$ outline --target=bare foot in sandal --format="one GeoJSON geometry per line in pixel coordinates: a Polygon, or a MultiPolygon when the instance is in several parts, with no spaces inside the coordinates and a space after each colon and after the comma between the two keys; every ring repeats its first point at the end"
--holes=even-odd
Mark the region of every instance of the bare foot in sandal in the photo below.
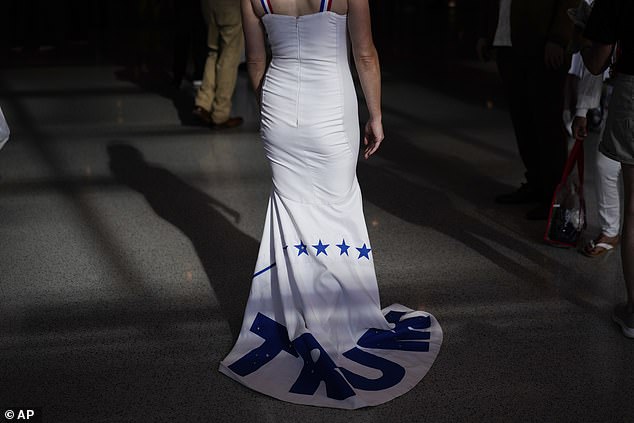
{"type": "Polygon", "coordinates": [[[594,240],[589,241],[585,246],[581,252],[588,257],[597,257],[602,255],[614,249],[614,247],[618,244],[620,240],[620,236],[609,237],[603,234],[594,240]]]}

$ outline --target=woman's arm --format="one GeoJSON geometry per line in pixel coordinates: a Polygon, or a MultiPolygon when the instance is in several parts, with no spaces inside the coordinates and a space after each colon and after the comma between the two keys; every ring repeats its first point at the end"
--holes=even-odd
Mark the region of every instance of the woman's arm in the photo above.
{"type": "Polygon", "coordinates": [[[266,69],[266,51],[264,34],[264,30],[260,20],[253,10],[251,0],[241,0],[243,30],[245,35],[246,57],[248,73],[251,85],[256,93],[257,99],[259,104],[261,96],[261,88],[263,79],[266,69]]]}
{"type": "Polygon", "coordinates": [[[364,142],[365,147],[364,156],[367,160],[378,149],[384,137],[382,124],[381,103],[381,80],[378,55],[372,39],[369,7],[368,0],[348,0],[348,28],[350,35],[355,63],[369,112],[370,118],[365,127],[364,142]]]}

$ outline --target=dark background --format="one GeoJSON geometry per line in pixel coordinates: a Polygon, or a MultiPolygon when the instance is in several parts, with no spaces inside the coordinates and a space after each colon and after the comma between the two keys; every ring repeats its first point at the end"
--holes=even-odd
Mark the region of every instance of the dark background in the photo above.
{"type": "MultiPolygon", "coordinates": [[[[0,2],[1,54],[3,66],[35,65],[56,63],[63,64],[95,64],[114,63],[119,64],[142,60],[153,65],[169,65],[174,37],[174,5],[177,0],[4,0],[0,2]]],[[[433,66],[435,62],[458,58],[474,59],[474,45],[476,37],[475,21],[479,0],[370,0],[376,44],[385,67],[406,71],[414,65],[423,63],[433,66]]]]}

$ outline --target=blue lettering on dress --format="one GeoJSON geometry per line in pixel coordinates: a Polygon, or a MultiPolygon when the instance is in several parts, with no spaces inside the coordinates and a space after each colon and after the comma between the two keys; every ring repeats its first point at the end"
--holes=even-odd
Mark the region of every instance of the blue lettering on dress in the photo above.
{"type": "Polygon", "coordinates": [[[250,329],[251,332],[255,333],[265,339],[264,343],[241,358],[229,366],[232,371],[241,376],[245,376],[256,371],[269,362],[283,350],[296,357],[298,356],[291,343],[288,336],[286,327],[280,324],[260,313],[258,313],[250,329]]]}
{"type": "Polygon", "coordinates": [[[355,347],[343,354],[343,356],[362,365],[382,371],[382,376],[376,379],[369,379],[352,372],[344,368],[340,368],[341,372],[350,383],[355,388],[367,391],[377,391],[387,389],[392,387],[399,383],[405,375],[405,369],[396,363],[372,354],[355,347]]]}
{"type": "Polygon", "coordinates": [[[304,360],[304,365],[299,376],[289,392],[298,394],[313,395],[319,387],[321,380],[325,382],[327,396],[333,399],[342,400],[355,395],[355,393],[342,375],[336,370],[337,366],[332,360],[314,337],[309,333],[305,333],[293,341],[293,345],[295,349],[304,360]],[[319,351],[319,357],[314,362],[311,353],[314,349],[319,351]]]}
{"type": "MultiPolygon", "coordinates": [[[[326,384],[327,397],[341,401],[355,395],[353,388],[368,391],[377,391],[391,388],[400,382],[405,376],[405,369],[398,364],[355,347],[344,353],[343,356],[361,365],[381,371],[382,375],[376,379],[370,379],[336,365],[312,334],[307,332],[290,342],[286,327],[258,312],[250,331],[265,339],[264,343],[229,366],[234,373],[244,377],[258,370],[283,351],[303,360],[304,364],[299,376],[289,391],[297,394],[314,395],[322,381],[326,384]],[[311,353],[317,349],[319,357],[314,360],[311,353]]],[[[427,316],[416,316],[400,321],[405,312],[390,311],[385,317],[388,322],[396,325],[393,330],[369,329],[357,342],[359,346],[369,349],[395,350],[423,352],[429,351],[430,332],[421,330],[431,328],[431,318],[427,316]]]]}
{"type": "Polygon", "coordinates": [[[430,340],[430,332],[423,332],[410,329],[427,329],[431,327],[431,318],[428,316],[419,316],[413,317],[400,321],[400,318],[406,313],[391,311],[385,316],[387,321],[395,324],[394,330],[386,330],[370,329],[359,339],[358,345],[365,348],[425,352],[429,352],[429,342],[421,342],[421,340],[430,340]]]}

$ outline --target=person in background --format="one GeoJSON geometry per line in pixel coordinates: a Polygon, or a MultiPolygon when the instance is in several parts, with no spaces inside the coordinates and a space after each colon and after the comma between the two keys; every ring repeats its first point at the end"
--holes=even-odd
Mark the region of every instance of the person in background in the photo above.
{"type": "MultiPolygon", "coordinates": [[[[597,175],[597,191],[599,223],[601,232],[598,236],[587,243],[582,250],[583,254],[589,257],[597,257],[609,251],[613,250],[620,240],[621,212],[621,197],[619,187],[621,168],[620,162],[613,160],[598,151],[596,155],[597,175]]],[[[573,136],[577,139],[585,139],[588,134],[588,110],[597,108],[600,104],[603,85],[604,75],[593,75],[584,66],[581,70],[578,88],[575,116],[572,123],[573,136]]]]}
{"type": "Polygon", "coordinates": [[[532,220],[547,220],[554,191],[561,177],[567,154],[566,146],[567,138],[562,119],[564,95],[564,83],[571,59],[564,49],[572,39],[573,24],[567,15],[567,9],[577,6],[580,0],[484,0],[480,27],[482,36],[477,47],[479,56],[485,58],[490,45],[495,47],[498,68],[506,90],[511,118],[520,155],[525,168],[526,183],[515,191],[495,197],[498,204],[535,204],[536,206],[526,214],[526,218],[532,220]]]}
{"type": "Polygon", "coordinates": [[[622,236],[622,263],[626,289],[626,302],[615,307],[612,318],[621,328],[625,337],[634,338],[634,124],[634,28],[631,24],[631,20],[634,15],[634,2],[630,0],[596,0],[583,35],[589,41],[581,50],[585,65],[595,75],[603,73],[610,64],[615,47],[618,42],[620,54],[614,66],[615,72],[613,93],[610,102],[606,124],[599,148],[606,156],[621,163],[625,194],[624,217],[622,236]]]}
{"type": "Polygon", "coordinates": [[[196,95],[195,104],[193,115],[203,123],[208,124],[217,129],[233,128],[240,125],[244,120],[240,117],[230,117],[232,98],[236,83],[239,63],[244,42],[241,19],[240,2],[236,0],[202,0],[202,6],[203,16],[208,26],[208,43],[209,53],[205,65],[202,84],[196,95]]]}
{"type": "MultiPolygon", "coordinates": [[[[598,257],[614,249],[620,240],[621,212],[621,199],[619,185],[621,166],[619,162],[611,159],[598,151],[596,155],[597,175],[597,193],[600,234],[588,242],[581,251],[588,257],[598,257]]],[[[573,108],[574,117],[572,121],[572,134],[575,139],[585,139],[588,134],[589,123],[588,114],[589,110],[598,109],[601,105],[603,89],[603,81],[609,77],[609,70],[600,75],[593,75],[585,66],[580,53],[576,52],[573,56],[573,64],[570,71],[577,76],[576,92],[575,96],[576,102],[573,108]]],[[[583,0],[577,9],[572,9],[569,13],[575,25],[575,33],[571,50],[576,51],[580,48],[581,36],[590,14],[594,0],[583,0]]]]}
{"type": "Polygon", "coordinates": [[[206,27],[201,13],[200,0],[174,0],[173,4],[175,15],[174,20],[175,30],[174,37],[173,70],[172,85],[179,88],[185,76],[189,57],[192,57],[194,66],[192,79],[194,83],[202,80],[205,64],[205,56],[207,48],[205,42],[206,27]]]}
{"type": "MultiPolygon", "coordinates": [[[[598,150],[596,155],[597,175],[597,207],[599,215],[599,224],[602,232],[586,244],[581,251],[586,257],[598,257],[611,250],[619,244],[621,229],[621,196],[619,186],[619,182],[621,174],[621,163],[608,157],[598,150]]],[[[583,69],[579,83],[579,91],[575,116],[572,122],[572,129],[574,137],[578,139],[585,139],[588,134],[588,120],[587,116],[588,110],[595,108],[601,102],[601,93],[603,89],[603,75],[592,75],[588,70],[583,69]]]]}

